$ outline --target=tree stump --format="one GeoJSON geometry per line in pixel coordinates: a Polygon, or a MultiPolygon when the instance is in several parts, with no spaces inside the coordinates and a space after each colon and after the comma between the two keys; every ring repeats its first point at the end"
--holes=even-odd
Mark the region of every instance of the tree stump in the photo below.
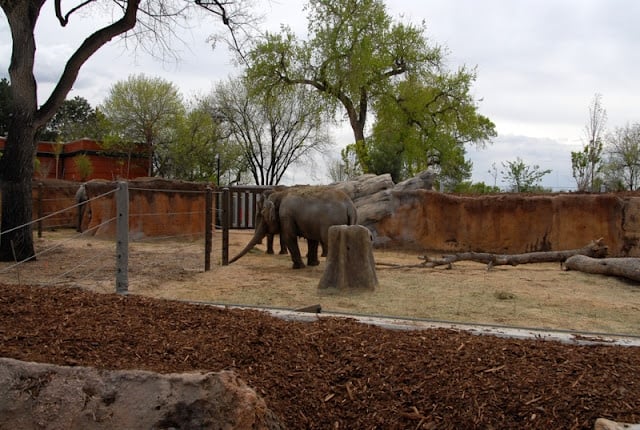
{"type": "Polygon", "coordinates": [[[371,234],[366,227],[359,225],[338,225],[329,227],[328,236],[328,251],[326,268],[317,288],[321,289],[334,288],[347,291],[364,290],[374,290],[378,283],[375,271],[375,262],[373,256],[371,234]]]}

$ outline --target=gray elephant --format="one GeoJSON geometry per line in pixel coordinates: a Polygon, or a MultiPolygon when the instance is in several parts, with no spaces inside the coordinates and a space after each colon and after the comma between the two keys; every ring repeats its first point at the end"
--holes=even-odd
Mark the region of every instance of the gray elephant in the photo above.
{"type": "Polygon", "coordinates": [[[91,219],[91,209],[92,208],[88,207],[88,211],[86,211],[87,205],[88,197],[86,189],[86,184],[82,183],[78,189],[75,194],[75,201],[77,208],[77,215],[76,232],[82,232],[83,221],[85,210],[88,214],[89,219],[91,219]]]}
{"type": "Polygon", "coordinates": [[[305,268],[298,244],[298,237],[303,237],[307,239],[308,244],[307,265],[312,266],[319,264],[318,253],[318,244],[322,244],[324,252],[327,248],[329,226],[335,225],[354,225],[357,221],[357,215],[355,207],[348,195],[341,191],[331,187],[323,186],[297,186],[273,192],[265,198],[260,211],[257,215],[254,236],[242,251],[228,262],[233,263],[243,256],[269,234],[281,234],[281,239],[290,253],[294,269],[305,268]]]}

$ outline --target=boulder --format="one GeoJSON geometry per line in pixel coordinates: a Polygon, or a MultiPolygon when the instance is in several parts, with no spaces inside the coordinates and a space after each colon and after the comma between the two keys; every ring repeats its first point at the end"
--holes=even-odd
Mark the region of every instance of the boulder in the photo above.
{"type": "Polygon", "coordinates": [[[113,429],[161,429],[176,428],[239,429],[278,429],[283,428],[261,398],[231,371],[202,373],[162,374],[145,371],[132,370],[112,371],[83,367],[69,367],[26,362],[0,357],[0,428],[10,428],[16,430],[46,428],[50,430],[113,429]]]}

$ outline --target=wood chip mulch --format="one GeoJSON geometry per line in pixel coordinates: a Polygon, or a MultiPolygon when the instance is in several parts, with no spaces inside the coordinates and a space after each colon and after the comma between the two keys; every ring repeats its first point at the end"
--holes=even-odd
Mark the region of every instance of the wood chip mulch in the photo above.
{"type": "Polygon", "coordinates": [[[267,404],[289,429],[558,429],[592,429],[598,416],[621,422],[640,422],[640,349],[635,347],[570,345],[541,340],[520,340],[476,335],[451,330],[397,331],[366,325],[347,319],[322,318],[311,323],[280,320],[258,311],[217,308],[134,296],[100,295],[76,289],[0,286],[0,356],[63,365],[80,365],[108,369],[141,369],[162,372],[233,370],[267,400],[267,404]]]}

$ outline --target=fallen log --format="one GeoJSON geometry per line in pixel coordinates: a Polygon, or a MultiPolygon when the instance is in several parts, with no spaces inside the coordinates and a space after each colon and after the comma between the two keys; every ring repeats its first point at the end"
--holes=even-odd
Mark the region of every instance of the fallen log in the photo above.
{"type": "Polygon", "coordinates": [[[609,248],[604,244],[603,238],[591,242],[584,247],[578,249],[558,251],[534,252],[518,254],[496,254],[490,253],[468,252],[447,255],[437,258],[425,256],[418,257],[426,261],[417,265],[401,266],[403,265],[391,265],[395,268],[404,267],[417,267],[419,266],[431,268],[438,266],[446,265],[449,269],[454,262],[463,261],[472,261],[487,264],[489,269],[498,265],[510,265],[515,266],[521,264],[525,264],[549,262],[558,262],[563,263],[569,258],[576,255],[583,255],[595,258],[602,258],[606,256],[609,248]]]}
{"type": "Polygon", "coordinates": [[[583,255],[575,255],[564,261],[564,266],[566,270],[574,270],[592,274],[598,274],[621,277],[636,281],[640,281],[640,258],[623,257],[621,258],[593,258],[583,255]]]}

